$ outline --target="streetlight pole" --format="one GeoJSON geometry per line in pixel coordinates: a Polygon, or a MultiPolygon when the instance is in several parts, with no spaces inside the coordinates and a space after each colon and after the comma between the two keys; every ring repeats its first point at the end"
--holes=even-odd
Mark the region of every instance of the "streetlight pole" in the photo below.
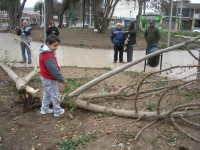
{"type": "Polygon", "coordinates": [[[180,12],[179,25],[178,31],[180,31],[181,23],[182,14],[182,10],[183,0],[181,0],[181,5],[180,12]]]}
{"type": "Polygon", "coordinates": [[[132,10],[130,10],[130,19],[131,21],[131,16],[132,10]]]}
{"type": "Polygon", "coordinates": [[[168,42],[167,47],[169,47],[170,43],[170,39],[171,25],[172,18],[173,6],[173,0],[171,0],[171,8],[170,12],[169,23],[168,36],[168,42]]]}
{"type": "Polygon", "coordinates": [[[44,44],[46,40],[46,0],[44,0],[44,44]]]}

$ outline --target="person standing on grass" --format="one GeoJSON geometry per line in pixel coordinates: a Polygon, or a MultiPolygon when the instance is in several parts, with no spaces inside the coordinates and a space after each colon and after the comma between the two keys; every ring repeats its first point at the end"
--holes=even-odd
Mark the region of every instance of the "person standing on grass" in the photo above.
{"type": "Polygon", "coordinates": [[[49,27],[46,31],[47,36],[51,35],[49,34],[55,34],[53,35],[59,36],[59,31],[57,27],[55,27],[55,24],[52,20],[49,24],[49,27]]]}
{"type": "Polygon", "coordinates": [[[136,33],[134,21],[130,21],[130,23],[129,27],[127,31],[125,31],[125,35],[127,44],[127,63],[131,62],[132,61],[133,53],[133,47],[135,46],[136,42],[136,33]]]}
{"type": "Polygon", "coordinates": [[[152,44],[158,44],[158,43],[160,39],[160,33],[159,29],[155,27],[155,25],[154,21],[151,20],[149,23],[149,26],[146,30],[144,36],[145,40],[147,44],[147,48],[152,44]]]}
{"type": "Polygon", "coordinates": [[[114,45],[114,59],[113,63],[116,63],[118,59],[118,51],[119,53],[119,62],[122,63],[126,63],[123,60],[123,49],[125,38],[125,30],[122,28],[121,23],[117,23],[116,29],[115,27],[111,32],[110,37],[111,41],[114,45]]]}
{"type": "MultiPolygon", "coordinates": [[[[26,20],[24,20],[22,24],[22,27],[20,28],[21,32],[17,32],[18,34],[19,37],[20,35],[20,39],[24,41],[30,46],[31,40],[31,35],[30,37],[31,33],[31,27],[28,27],[28,21],[26,20]]],[[[31,64],[32,61],[31,56],[31,51],[27,45],[23,42],[20,42],[21,49],[22,53],[22,59],[23,59],[21,63],[26,63],[27,59],[26,56],[25,52],[26,54],[26,50],[27,50],[28,60],[28,64],[31,64]]],[[[17,30],[16,28],[15,30],[17,30]]]]}
{"type": "Polygon", "coordinates": [[[60,99],[57,82],[56,80],[60,81],[61,83],[66,84],[66,82],[65,77],[61,74],[59,65],[55,56],[55,52],[58,47],[60,40],[56,35],[50,34],[46,39],[46,44],[41,46],[40,51],[39,59],[40,73],[40,77],[43,85],[44,91],[42,102],[41,111],[40,113],[43,114],[53,113],[54,111],[54,116],[57,117],[63,114],[64,114],[65,110],[60,107],[60,99]],[[53,108],[54,109],[50,109],[49,106],[49,105],[52,100],[53,108]]]}

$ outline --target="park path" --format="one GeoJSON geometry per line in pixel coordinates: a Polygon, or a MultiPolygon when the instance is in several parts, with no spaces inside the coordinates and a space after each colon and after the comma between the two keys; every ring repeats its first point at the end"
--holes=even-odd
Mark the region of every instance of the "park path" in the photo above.
{"type": "MultiPolygon", "coordinates": [[[[60,65],[61,66],[75,66],[80,67],[103,68],[110,68],[114,69],[126,64],[118,63],[113,63],[113,54],[114,54],[113,50],[93,49],[78,48],[65,46],[60,45],[56,53],[57,58],[60,65]]],[[[19,43],[14,42],[14,38],[18,38],[18,36],[10,33],[0,33],[0,58],[4,57],[5,55],[6,50],[10,58],[15,59],[18,61],[21,61],[21,52],[20,48],[19,43]]],[[[163,63],[162,68],[167,68],[171,66],[178,65],[182,65],[195,64],[199,63],[186,51],[170,51],[172,52],[164,53],[163,56],[163,63]]],[[[197,68],[193,68],[188,71],[184,71],[184,73],[179,75],[178,74],[181,70],[179,69],[168,75],[165,73],[160,74],[163,76],[174,77],[184,77],[185,75],[192,74],[197,72],[197,68]]],[[[36,42],[32,41],[31,44],[31,48],[33,52],[33,53],[37,58],[38,60],[39,48],[43,43],[36,42]]],[[[136,71],[140,72],[143,71],[144,67],[144,62],[142,62],[138,64],[126,70],[130,71],[136,71]]],[[[145,51],[134,51],[133,54],[133,60],[139,59],[145,55],[145,51]]],[[[159,70],[159,66],[154,68],[148,67],[146,68],[146,72],[154,71],[155,70],[159,70]]],[[[194,55],[198,57],[199,56],[199,52],[197,50],[193,50],[194,55]]],[[[126,53],[124,53],[124,61],[126,61],[126,53]]],[[[34,65],[32,64],[28,65],[28,64],[25,65],[28,66],[28,67],[34,65]]],[[[16,65],[19,66],[25,66],[21,64],[20,64],[16,65]]]]}

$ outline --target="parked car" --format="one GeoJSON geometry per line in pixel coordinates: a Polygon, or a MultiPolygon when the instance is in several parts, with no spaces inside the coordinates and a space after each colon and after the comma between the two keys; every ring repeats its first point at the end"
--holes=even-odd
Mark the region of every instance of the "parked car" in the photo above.
{"type": "Polygon", "coordinates": [[[200,29],[196,29],[194,30],[192,31],[194,32],[200,32],[200,29]]]}

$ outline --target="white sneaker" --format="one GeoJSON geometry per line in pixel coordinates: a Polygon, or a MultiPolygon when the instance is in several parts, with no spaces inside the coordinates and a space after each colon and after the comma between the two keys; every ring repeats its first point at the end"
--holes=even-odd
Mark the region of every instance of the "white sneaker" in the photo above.
{"type": "Polygon", "coordinates": [[[46,111],[45,111],[41,109],[40,113],[43,114],[53,113],[53,109],[50,109],[50,108],[46,111]]]}
{"type": "Polygon", "coordinates": [[[65,113],[65,110],[64,109],[60,109],[59,113],[58,114],[54,114],[55,117],[57,117],[65,113]]]}

